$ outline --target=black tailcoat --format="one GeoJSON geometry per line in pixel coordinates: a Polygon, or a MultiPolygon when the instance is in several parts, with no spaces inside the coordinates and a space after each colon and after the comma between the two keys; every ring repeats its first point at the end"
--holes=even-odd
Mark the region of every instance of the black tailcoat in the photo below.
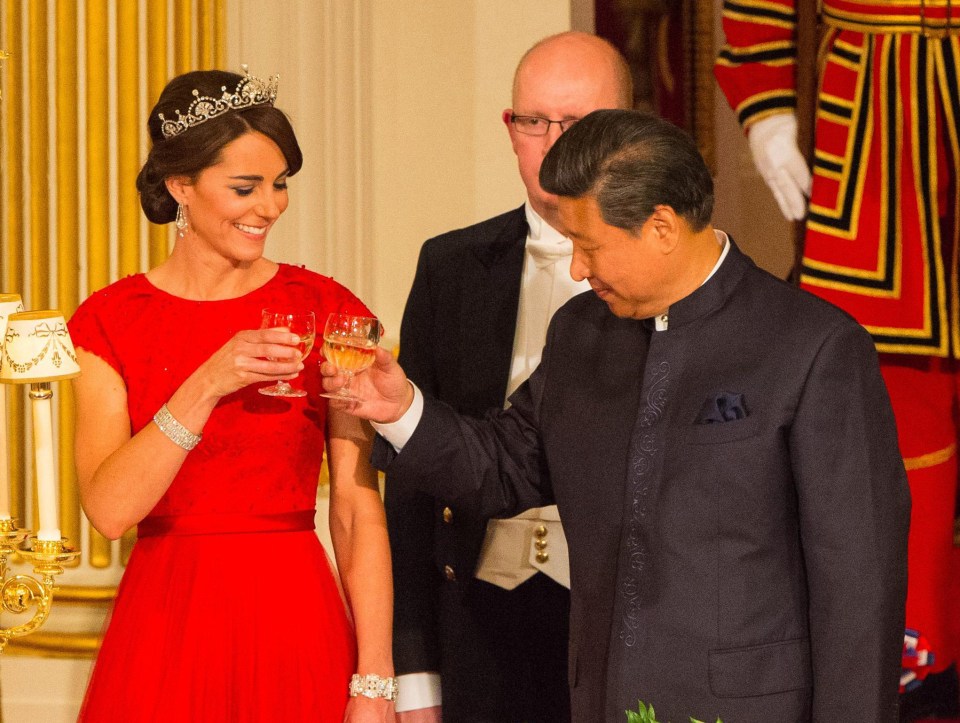
{"type": "MultiPolygon", "coordinates": [[[[456,721],[516,721],[520,701],[506,700],[515,689],[511,679],[530,674],[497,649],[496,621],[508,616],[514,619],[505,631],[522,660],[528,653],[536,663],[535,671],[549,670],[523,697],[543,699],[547,708],[530,699],[531,710],[549,711],[550,722],[566,719],[566,713],[557,713],[552,700],[568,697],[563,661],[566,656],[569,593],[546,579],[520,588],[508,597],[475,581],[474,572],[485,534],[487,517],[475,514],[474,506],[413,491],[403,470],[387,475],[386,501],[395,582],[394,658],[397,674],[434,670],[442,673],[444,716],[456,721]]],[[[503,406],[511,367],[527,229],[524,207],[482,222],[429,240],[424,244],[402,322],[399,360],[409,377],[425,392],[462,413],[479,417],[490,408],[503,406]]]]}

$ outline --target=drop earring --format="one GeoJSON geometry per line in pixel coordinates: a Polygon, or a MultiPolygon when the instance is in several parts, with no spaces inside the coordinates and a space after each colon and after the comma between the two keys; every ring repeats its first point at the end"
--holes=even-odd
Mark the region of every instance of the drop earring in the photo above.
{"type": "Polygon", "coordinates": [[[184,206],[182,204],[178,204],[178,206],[175,221],[176,228],[178,229],[177,234],[180,239],[185,237],[186,230],[188,223],[184,210],[184,206]]]}

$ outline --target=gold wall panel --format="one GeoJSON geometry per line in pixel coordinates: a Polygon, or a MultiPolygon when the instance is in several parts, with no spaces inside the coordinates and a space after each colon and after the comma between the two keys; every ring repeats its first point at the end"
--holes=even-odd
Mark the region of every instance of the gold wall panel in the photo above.
{"type": "MultiPolygon", "coordinates": [[[[77,20],[77,0],[60,0],[56,6],[56,28],[57,48],[55,62],[55,113],[56,163],[55,182],[57,190],[56,217],[56,250],[58,273],[56,278],[57,306],[69,315],[79,303],[79,251],[78,247],[80,206],[78,189],[79,179],[79,165],[78,161],[79,133],[75,118],[78,59],[77,20]]],[[[75,467],[73,463],[74,449],[72,433],[60,433],[60,457],[58,467],[61,488],[60,505],[60,525],[63,535],[72,541],[81,540],[81,517],[75,467]]],[[[59,430],[72,430],[74,422],[73,394],[70,385],[60,384],[59,389],[59,430]]]]}
{"type": "MultiPolygon", "coordinates": [[[[144,271],[166,258],[171,231],[145,222],[134,183],[147,151],[146,117],[166,83],[173,75],[197,68],[224,67],[226,0],[0,0],[0,48],[10,53],[0,77],[0,292],[21,293],[26,308],[60,308],[69,317],[84,297],[125,275],[144,271]]],[[[90,579],[114,579],[131,552],[136,535],[133,531],[114,544],[89,527],[81,512],[73,456],[74,401],[69,384],[54,387],[62,532],[84,552],[78,565],[64,574],[54,605],[106,607],[115,598],[115,585],[85,584],[90,579]]],[[[12,513],[30,526],[35,526],[32,498],[32,441],[24,389],[8,393],[7,417],[12,513]]],[[[99,646],[99,631],[44,630],[8,644],[7,652],[62,657],[90,657],[99,646]]]]}
{"type": "MultiPolygon", "coordinates": [[[[91,293],[104,287],[111,281],[110,266],[110,214],[109,115],[102,110],[109,107],[109,0],[87,0],[85,19],[85,100],[79,107],[85,107],[87,119],[85,136],[87,164],[84,184],[87,192],[86,241],[87,293],[91,293]]],[[[107,568],[111,562],[111,544],[91,527],[86,549],[88,562],[95,568],[107,568]]]]}
{"type": "MultiPolygon", "coordinates": [[[[22,189],[17,180],[22,177],[25,160],[24,146],[26,107],[22,74],[11,71],[24,59],[25,39],[22,31],[25,7],[19,0],[3,0],[0,22],[0,47],[13,55],[5,62],[0,80],[3,96],[0,105],[0,158],[2,162],[0,173],[0,277],[2,283],[1,293],[20,293],[25,290],[26,246],[22,241],[25,227],[25,210],[22,189]]],[[[11,515],[23,521],[25,514],[26,437],[24,426],[12,422],[25,417],[25,394],[10,390],[7,395],[7,408],[8,458],[12,483],[11,496],[11,515]]]]}

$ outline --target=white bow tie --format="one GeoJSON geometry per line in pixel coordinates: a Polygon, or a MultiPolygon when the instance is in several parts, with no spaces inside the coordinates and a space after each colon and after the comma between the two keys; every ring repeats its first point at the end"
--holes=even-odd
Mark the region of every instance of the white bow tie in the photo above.
{"type": "Polygon", "coordinates": [[[526,249],[534,260],[538,268],[542,268],[559,260],[565,258],[569,258],[572,254],[572,242],[568,239],[563,239],[559,242],[552,240],[543,241],[527,238],[526,249]]]}

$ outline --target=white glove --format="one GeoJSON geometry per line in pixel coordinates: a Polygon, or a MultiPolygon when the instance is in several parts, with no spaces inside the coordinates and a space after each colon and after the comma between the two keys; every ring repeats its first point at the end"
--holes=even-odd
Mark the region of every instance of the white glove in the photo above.
{"type": "Polygon", "coordinates": [[[797,221],[805,217],[812,180],[808,165],[799,148],[797,140],[797,120],[793,113],[772,115],[758,121],[749,128],[748,139],[754,162],[760,174],[771,190],[783,214],[788,220],[797,221]]]}

